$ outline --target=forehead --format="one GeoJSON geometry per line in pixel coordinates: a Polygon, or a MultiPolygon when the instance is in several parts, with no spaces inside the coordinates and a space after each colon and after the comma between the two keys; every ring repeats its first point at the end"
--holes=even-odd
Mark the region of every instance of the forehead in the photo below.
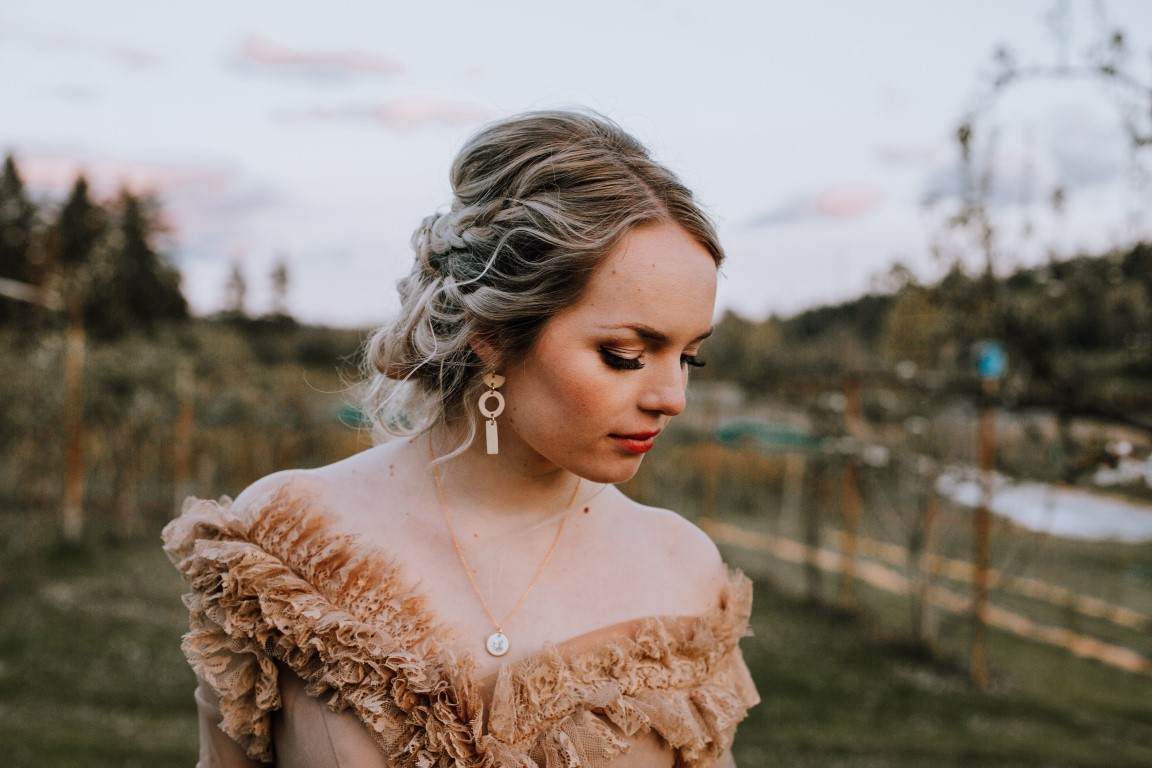
{"type": "Polygon", "coordinates": [[[639,227],[631,231],[593,273],[582,299],[555,319],[588,323],[604,328],[642,326],[653,329],[674,340],[695,338],[711,326],[717,283],[717,268],[711,254],[682,228],[675,224],[661,223],[639,227]]]}

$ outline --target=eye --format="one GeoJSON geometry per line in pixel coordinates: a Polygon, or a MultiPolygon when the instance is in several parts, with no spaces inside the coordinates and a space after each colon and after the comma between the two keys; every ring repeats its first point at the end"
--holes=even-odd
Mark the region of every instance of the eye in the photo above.
{"type": "Polygon", "coordinates": [[[610,348],[602,346],[599,351],[603,361],[609,367],[618,370],[639,370],[645,366],[639,355],[635,357],[627,357],[614,353],[610,348]]]}
{"type": "Polygon", "coordinates": [[[706,361],[698,356],[696,355],[691,355],[685,354],[681,356],[681,362],[686,365],[692,367],[701,368],[706,365],[706,361]]]}

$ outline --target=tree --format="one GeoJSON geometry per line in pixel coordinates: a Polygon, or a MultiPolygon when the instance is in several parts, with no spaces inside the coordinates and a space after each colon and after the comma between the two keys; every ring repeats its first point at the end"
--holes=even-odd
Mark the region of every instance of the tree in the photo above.
{"type": "Polygon", "coordinates": [[[230,270],[228,280],[225,286],[224,313],[239,318],[246,316],[247,281],[239,261],[234,261],[230,270]]]}
{"type": "Polygon", "coordinates": [[[287,296],[290,283],[289,267],[285,257],[279,256],[270,274],[271,288],[271,314],[276,317],[284,317],[288,316],[287,307],[287,296]]]}
{"type": "MultiPolygon", "coordinates": [[[[967,265],[979,265],[980,275],[974,282],[978,291],[939,292],[959,321],[956,334],[967,333],[974,318],[983,337],[1003,341],[1015,359],[1028,360],[1031,375],[1049,388],[1064,444],[1070,444],[1070,416],[1091,406],[1091,376],[1086,376],[1082,359],[1059,354],[1061,344],[1085,349],[1101,341],[1099,316],[1103,286],[1086,279],[1083,260],[1053,266],[1053,272],[1062,272],[1059,293],[1047,297],[1061,299],[1057,307],[1051,301],[1037,317],[1037,301],[1019,301],[1017,296],[1036,297],[1037,291],[1010,294],[1009,282],[996,279],[1007,271],[1009,256],[1036,235],[1031,220],[1030,174],[1024,180],[1022,241],[1009,248],[1005,193],[996,176],[1000,133],[994,125],[995,110],[1006,93],[1039,81],[1062,82],[1085,80],[1096,83],[1116,104],[1129,144],[1129,177],[1137,188],[1150,177],[1141,151],[1152,145],[1152,126],[1144,117],[1152,115],[1152,89],[1129,72],[1126,38],[1120,29],[1101,35],[1082,61],[1069,61],[1071,23],[1069,3],[1058,3],[1050,16],[1059,52],[1055,64],[1021,65],[1006,47],[995,52],[993,75],[984,92],[958,126],[955,134],[959,160],[959,194],[945,202],[933,250],[946,258],[958,274],[967,265]]],[[[973,680],[983,689],[988,681],[985,647],[990,548],[990,517],[995,419],[992,410],[998,395],[999,377],[981,381],[980,460],[984,489],[974,518],[973,587],[971,670],[973,680]]],[[[1064,215],[1068,191],[1060,180],[1045,196],[1057,217],[1064,215]]],[[[1144,313],[1143,296],[1135,292],[1122,303],[1124,312],[1138,318],[1144,313]]],[[[1146,200],[1133,213],[1147,210],[1146,200]]],[[[1066,471],[1073,464],[1065,458],[1066,471]]]]}
{"type": "Polygon", "coordinates": [[[91,199],[86,178],[82,174],[76,180],[52,227],[50,253],[54,267],[64,272],[75,272],[91,264],[96,249],[107,228],[108,213],[91,199]]]}
{"type": "MultiPolygon", "coordinates": [[[[7,155],[0,173],[0,277],[26,284],[39,282],[31,261],[32,243],[36,214],[36,210],[26,193],[23,181],[12,156],[7,155]]],[[[23,304],[0,297],[0,324],[28,314],[30,308],[23,304]]]]}
{"type": "Polygon", "coordinates": [[[180,288],[180,274],[159,250],[156,241],[165,230],[156,201],[122,190],[110,210],[110,218],[103,246],[98,252],[100,259],[96,263],[90,292],[86,302],[86,318],[93,333],[106,337],[118,336],[134,328],[152,329],[158,321],[186,319],[189,310],[180,288]]]}
{"type": "Polygon", "coordinates": [[[53,266],[57,271],[68,319],[67,341],[65,355],[65,393],[64,398],[65,472],[62,507],[62,532],[64,542],[72,547],[78,545],[82,538],[84,523],[83,501],[85,480],[84,461],[85,428],[83,417],[83,387],[86,334],[84,326],[85,303],[92,276],[96,250],[107,227],[107,213],[89,199],[87,180],[82,175],[76,181],[50,232],[50,253],[53,266]]]}

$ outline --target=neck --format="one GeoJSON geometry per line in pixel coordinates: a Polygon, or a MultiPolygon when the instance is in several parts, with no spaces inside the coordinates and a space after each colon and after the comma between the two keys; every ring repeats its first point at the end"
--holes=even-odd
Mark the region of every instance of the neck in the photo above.
{"type": "MultiPolygon", "coordinates": [[[[465,522],[499,525],[504,524],[517,528],[530,527],[556,517],[583,502],[600,489],[599,485],[581,481],[577,476],[549,462],[509,434],[501,434],[500,454],[487,455],[482,429],[470,446],[461,454],[436,464],[446,503],[455,519],[465,522]]],[[[437,457],[446,455],[461,442],[463,434],[441,426],[417,439],[425,451],[437,457]]]]}

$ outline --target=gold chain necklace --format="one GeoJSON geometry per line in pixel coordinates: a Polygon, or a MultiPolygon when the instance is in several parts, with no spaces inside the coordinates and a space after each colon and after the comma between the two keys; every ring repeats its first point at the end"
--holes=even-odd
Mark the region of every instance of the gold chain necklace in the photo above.
{"type": "MultiPolygon", "coordinates": [[[[520,597],[502,621],[497,621],[477,583],[474,572],[468,563],[452,524],[441,481],[437,463],[432,463],[432,471],[440,506],[458,558],[484,611],[495,628],[495,632],[488,636],[485,642],[486,652],[495,657],[505,656],[510,647],[510,642],[503,630],[527,598],[555,551],[567,521],[567,517],[562,518],[549,548],[543,559],[520,597]]],[[[582,482],[578,477],[576,485],[564,508],[570,509],[582,482]]],[[[434,454],[429,440],[429,456],[434,461],[434,454]]]]}

